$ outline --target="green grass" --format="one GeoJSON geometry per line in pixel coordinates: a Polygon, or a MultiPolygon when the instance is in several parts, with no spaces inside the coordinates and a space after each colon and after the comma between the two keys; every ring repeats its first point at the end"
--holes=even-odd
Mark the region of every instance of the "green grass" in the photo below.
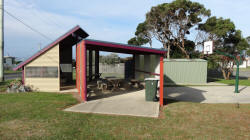
{"type": "Polygon", "coordinates": [[[240,108],[236,108],[234,104],[204,104],[184,102],[170,102],[167,106],[162,109],[162,117],[158,119],[140,117],[120,116],[89,114],[67,112],[61,111],[65,108],[77,103],[77,100],[73,98],[71,94],[39,93],[21,93],[17,94],[0,94],[0,139],[6,140],[19,139],[49,139],[54,140],[71,139],[109,139],[122,139],[126,140],[131,139],[184,139],[233,139],[250,139],[250,105],[248,104],[240,105],[240,108]]]}
{"type": "Polygon", "coordinates": [[[5,75],[6,74],[17,73],[23,72],[19,70],[18,71],[8,70],[4,70],[5,75]]]}
{"type": "MultiPolygon", "coordinates": [[[[222,83],[230,85],[235,85],[235,79],[227,80],[222,79],[218,79],[214,82],[222,83]]],[[[246,86],[250,86],[250,80],[242,79],[239,80],[239,85],[246,86]]]]}
{"type": "MultiPolygon", "coordinates": [[[[250,71],[250,67],[246,67],[248,68],[240,68],[239,71],[250,71]]],[[[236,68],[234,68],[234,71],[236,71],[236,68]]]]}
{"type": "MultiPolygon", "coordinates": [[[[230,80],[226,80],[222,78],[208,77],[208,81],[210,82],[214,82],[221,83],[229,85],[235,85],[235,77],[231,78],[230,80]]],[[[239,79],[239,85],[244,86],[250,86],[250,79],[248,79],[242,78],[244,79],[239,79]]]]}

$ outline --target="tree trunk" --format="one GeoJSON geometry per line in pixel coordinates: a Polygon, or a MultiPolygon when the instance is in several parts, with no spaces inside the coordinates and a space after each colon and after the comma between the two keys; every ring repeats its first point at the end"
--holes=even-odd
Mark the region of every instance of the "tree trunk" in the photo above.
{"type": "Polygon", "coordinates": [[[227,76],[227,80],[231,79],[230,78],[231,73],[232,72],[228,71],[227,76]]]}
{"type": "Polygon", "coordinates": [[[168,43],[167,50],[168,48],[167,54],[167,58],[170,59],[170,45],[168,43]]]}
{"type": "Polygon", "coordinates": [[[190,59],[190,57],[186,50],[184,50],[186,49],[180,46],[179,47],[183,53],[184,53],[186,58],[189,59],[190,59]]]}
{"type": "Polygon", "coordinates": [[[167,47],[167,43],[163,43],[164,49],[167,49],[167,54],[165,56],[168,58],[166,59],[170,59],[170,49],[168,45],[167,47]]]}
{"type": "Polygon", "coordinates": [[[222,70],[223,77],[226,81],[227,79],[228,81],[226,71],[223,69],[222,70]]]}
{"type": "Polygon", "coordinates": [[[190,57],[188,53],[187,54],[187,50],[185,50],[185,45],[184,36],[182,39],[182,50],[184,54],[185,54],[187,59],[190,59],[190,57]]]}

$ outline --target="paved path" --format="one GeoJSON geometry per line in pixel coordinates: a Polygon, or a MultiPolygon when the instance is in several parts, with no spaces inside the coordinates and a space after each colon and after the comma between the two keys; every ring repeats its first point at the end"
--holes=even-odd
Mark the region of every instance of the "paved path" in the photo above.
{"type": "Polygon", "coordinates": [[[91,113],[107,114],[120,115],[138,116],[149,117],[158,117],[159,113],[159,103],[157,102],[146,102],[145,99],[145,90],[140,90],[142,91],[133,92],[125,94],[113,96],[112,97],[104,98],[87,102],[88,103],[81,103],[72,107],[65,109],[65,111],[91,113]]]}
{"type": "Polygon", "coordinates": [[[240,86],[239,89],[240,93],[236,94],[235,92],[234,94],[234,86],[191,86],[187,87],[168,87],[164,88],[165,97],[172,99],[183,101],[197,102],[204,103],[250,103],[250,87],[246,86],[240,86]]]}

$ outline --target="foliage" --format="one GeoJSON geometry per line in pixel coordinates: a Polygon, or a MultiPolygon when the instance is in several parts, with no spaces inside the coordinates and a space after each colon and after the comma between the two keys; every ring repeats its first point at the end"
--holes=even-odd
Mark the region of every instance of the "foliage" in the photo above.
{"type": "Polygon", "coordinates": [[[99,60],[100,58],[100,63],[111,64],[115,64],[120,62],[120,59],[118,55],[114,53],[111,53],[111,54],[104,56],[100,56],[99,60]]]}
{"type": "Polygon", "coordinates": [[[249,48],[246,52],[247,55],[250,56],[250,50],[249,48]]]}
{"type": "Polygon", "coordinates": [[[152,48],[152,35],[149,30],[149,27],[146,22],[144,22],[139,24],[138,25],[136,29],[135,36],[136,37],[131,38],[128,42],[128,44],[140,46],[145,44],[149,43],[151,48],[152,48]]]}
{"type": "Polygon", "coordinates": [[[5,80],[7,81],[0,82],[0,92],[5,92],[8,87],[8,85],[14,80],[5,80]]]}
{"type": "Polygon", "coordinates": [[[19,86],[22,85],[22,81],[18,79],[14,80],[12,80],[8,85],[8,87],[10,87],[14,85],[15,85],[19,86]]]}
{"type": "Polygon", "coordinates": [[[128,44],[131,45],[133,45],[140,46],[145,44],[148,43],[148,40],[146,40],[140,37],[135,37],[131,38],[129,41],[128,39],[128,44]]]}
{"type": "Polygon", "coordinates": [[[170,51],[172,51],[169,46],[175,46],[184,54],[186,58],[190,58],[190,55],[188,51],[185,47],[185,43],[186,35],[190,33],[190,29],[194,27],[200,23],[203,19],[205,17],[211,16],[210,15],[210,10],[208,10],[201,4],[187,0],[176,0],[170,3],[164,3],[157,6],[151,8],[150,12],[147,13],[146,18],[146,22],[148,25],[150,30],[156,39],[160,41],[163,45],[165,49],[168,49],[168,59],[170,56],[170,51]]]}
{"type": "Polygon", "coordinates": [[[217,70],[219,67],[219,63],[218,65],[217,61],[215,57],[208,57],[207,60],[208,65],[208,69],[213,70],[217,70]]]}
{"type": "MultiPolygon", "coordinates": [[[[216,17],[211,17],[203,24],[199,24],[199,29],[207,33],[207,39],[205,40],[212,40],[214,43],[214,50],[222,52],[226,54],[237,56],[239,56],[240,52],[250,47],[247,43],[246,39],[243,38],[240,30],[236,30],[235,27],[234,23],[229,19],[218,18],[216,17]]],[[[224,79],[230,79],[230,77],[233,71],[233,67],[235,63],[234,59],[227,56],[216,53],[213,53],[215,54],[209,56],[215,63],[219,63],[219,65],[223,74],[224,79]]]]}
{"type": "MultiPolygon", "coordinates": [[[[195,43],[193,41],[189,40],[185,40],[185,51],[186,49],[189,53],[190,51],[190,57],[193,58],[199,58],[199,54],[201,53],[195,52],[194,47],[195,49],[195,43]]],[[[173,45],[171,45],[170,50],[171,48],[170,57],[173,58],[185,58],[185,57],[182,53],[180,49],[173,45]]]]}

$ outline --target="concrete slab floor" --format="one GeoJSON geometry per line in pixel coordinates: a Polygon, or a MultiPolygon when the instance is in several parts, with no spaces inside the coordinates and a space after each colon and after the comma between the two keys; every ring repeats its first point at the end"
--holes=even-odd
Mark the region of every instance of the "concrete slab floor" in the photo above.
{"type": "Polygon", "coordinates": [[[64,110],[67,111],[77,112],[90,113],[106,114],[119,115],[139,116],[144,117],[155,117],[155,118],[159,116],[159,102],[146,102],[145,99],[145,90],[139,90],[141,91],[131,92],[126,94],[118,95],[106,98],[104,98],[96,100],[89,101],[85,103],[81,103],[66,109],[64,110]]]}
{"type": "Polygon", "coordinates": [[[250,103],[250,87],[248,86],[240,86],[239,89],[240,93],[234,93],[234,86],[188,86],[184,87],[165,87],[164,90],[164,98],[172,99],[182,101],[186,101],[204,103],[250,103]]]}

